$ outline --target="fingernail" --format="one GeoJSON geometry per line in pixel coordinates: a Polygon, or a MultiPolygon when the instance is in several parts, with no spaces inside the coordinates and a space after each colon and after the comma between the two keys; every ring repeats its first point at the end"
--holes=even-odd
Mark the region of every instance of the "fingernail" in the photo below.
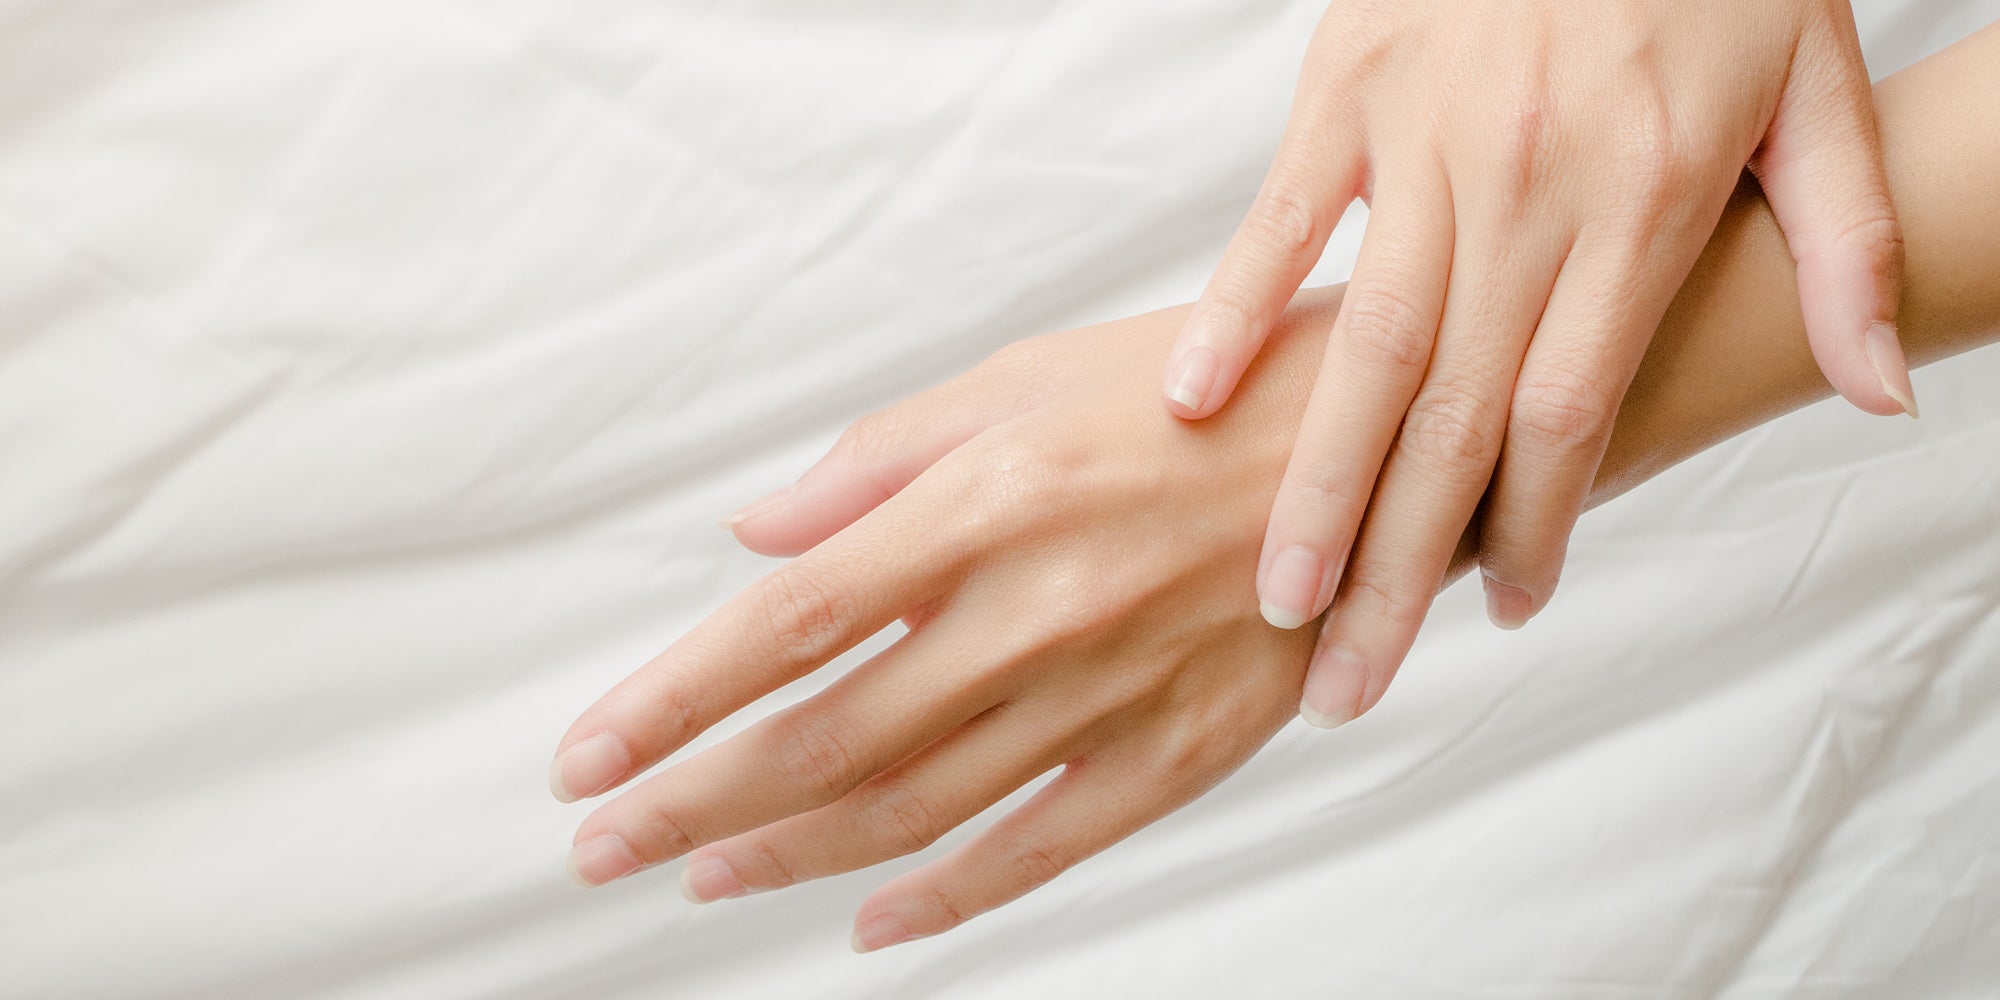
{"type": "Polygon", "coordinates": [[[575,743],[556,757],[551,766],[550,789],[557,799],[564,802],[573,802],[602,792],[624,776],[631,766],[631,757],[622,740],[611,732],[602,731],[575,743]]]}
{"type": "Polygon", "coordinates": [[[639,870],[640,862],[625,841],[617,835],[605,834],[580,842],[573,847],[569,857],[569,873],[573,881],[584,887],[596,887],[639,870]]]}
{"type": "Polygon", "coordinates": [[[1336,728],[1351,721],[1357,715],[1367,680],[1367,670],[1361,658],[1346,647],[1333,647],[1315,653],[1307,674],[1299,714],[1311,725],[1325,729],[1336,728]]]}
{"type": "Polygon", "coordinates": [[[723,526],[731,528],[748,520],[766,513],[784,503],[796,491],[797,483],[772,492],[740,509],[723,522],[723,526]]]}
{"type": "Polygon", "coordinates": [[[747,889],[723,858],[711,854],[691,859],[683,871],[680,882],[681,893],[691,902],[701,904],[721,899],[746,895],[747,889]]]}
{"type": "Polygon", "coordinates": [[[1297,629],[1314,617],[1320,589],[1323,585],[1325,561],[1311,549],[1302,545],[1291,545],[1280,552],[1272,561],[1266,573],[1260,601],[1260,610],[1264,618],[1275,627],[1287,630],[1297,629]]]}
{"type": "Polygon", "coordinates": [[[1533,601],[1529,594],[1522,589],[1501,583],[1489,576],[1482,574],[1487,612],[1492,623],[1503,629],[1512,630],[1522,628],[1533,614],[1533,601]]]}
{"type": "Polygon", "coordinates": [[[851,942],[854,952],[866,953],[910,940],[913,936],[900,919],[888,914],[881,914],[859,924],[854,930],[851,942]]]}
{"type": "Polygon", "coordinates": [[[1212,391],[1219,368],[1219,357],[1207,347],[1192,347],[1183,354],[1167,391],[1168,398],[1190,410],[1199,411],[1212,391]]]}
{"type": "Polygon", "coordinates": [[[1915,419],[1919,414],[1906,361],[1895,326],[1887,323],[1877,322],[1870,326],[1865,335],[1866,353],[1883,392],[1900,405],[1908,415],[1915,419]]]}

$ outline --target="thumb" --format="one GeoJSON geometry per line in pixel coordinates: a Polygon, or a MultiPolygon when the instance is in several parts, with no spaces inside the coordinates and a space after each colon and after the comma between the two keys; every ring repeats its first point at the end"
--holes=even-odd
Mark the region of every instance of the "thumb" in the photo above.
{"type": "Polygon", "coordinates": [[[947,454],[985,430],[1033,407],[1048,383],[1019,377],[1020,355],[1033,348],[1026,342],[1010,347],[967,374],[882,411],[866,415],[849,426],[823,458],[804,473],[798,481],[740,509],[724,522],[743,546],[763,555],[794,556],[816,545],[855,522],[900,491],[947,454]]]}
{"type": "Polygon", "coordinates": [[[1918,412],[1897,328],[1903,257],[1901,232],[1890,197],[1867,73],[1847,6],[1841,3],[1838,23],[1810,30],[1801,40],[1791,76],[1764,144],[1751,165],[1797,262],[1797,282],[1807,336],[1817,364],[1834,388],[1859,409],[1880,415],[1918,412]]]}

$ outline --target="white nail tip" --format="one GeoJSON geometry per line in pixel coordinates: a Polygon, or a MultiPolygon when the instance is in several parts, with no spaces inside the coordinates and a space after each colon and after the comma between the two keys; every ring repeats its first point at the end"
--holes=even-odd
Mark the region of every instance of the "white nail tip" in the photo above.
{"type": "Polygon", "coordinates": [[[563,758],[559,755],[551,764],[549,775],[549,787],[555,798],[559,801],[565,803],[572,803],[577,801],[577,797],[569,793],[563,780],[563,758]]]}
{"type": "Polygon", "coordinates": [[[1308,619],[1301,614],[1278,607],[1267,601],[1262,601],[1260,605],[1261,614],[1270,625],[1285,630],[1294,630],[1304,625],[1308,619]]]}
{"type": "Polygon", "coordinates": [[[679,889],[684,898],[691,903],[699,905],[705,904],[709,901],[702,898],[696,894],[692,879],[692,871],[691,867],[683,867],[679,880],[679,889]]]}
{"type": "Polygon", "coordinates": [[[1308,703],[1301,701],[1299,708],[1299,714],[1307,723],[1317,728],[1326,729],[1332,729],[1337,728],[1352,720],[1351,717],[1342,717],[1321,712],[1308,703]]]}
{"type": "Polygon", "coordinates": [[[1909,394],[1898,391],[1884,383],[1884,391],[1888,395],[1903,408],[1907,415],[1914,419],[1918,417],[1918,411],[1916,401],[1909,394]]]}
{"type": "Polygon", "coordinates": [[[1183,387],[1176,387],[1168,393],[1169,398],[1187,408],[1193,410],[1199,409],[1200,397],[1190,390],[1183,387]]]}
{"type": "Polygon", "coordinates": [[[1868,328],[1864,340],[1865,353],[1882,392],[1895,402],[1912,418],[1918,418],[1918,411],[1905,363],[1901,359],[1901,350],[1895,329],[1885,324],[1877,323],[1868,328]],[[1892,371],[1898,376],[1891,378],[1892,371]]]}

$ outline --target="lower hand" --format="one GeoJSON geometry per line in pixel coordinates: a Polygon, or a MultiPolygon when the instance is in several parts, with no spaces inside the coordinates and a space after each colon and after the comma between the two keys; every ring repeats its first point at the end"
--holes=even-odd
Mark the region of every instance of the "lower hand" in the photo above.
{"type": "Polygon", "coordinates": [[[1177,312],[1148,316],[1015,344],[961,379],[858,423],[779,506],[738,525],[739,538],[764,551],[811,550],[749,588],[585,712],[565,737],[551,780],[563,798],[599,794],[646,770],[731,713],[902,619],[909,632],[818,694],[625,791],[582,823],[571,860],[578,879],[594,885],[690,854],[683,889],[700,901],[856,870],[919,849],[1052,768],[1062,773],[1015,811],[953,853],[885,885],[860,908],[855,941],[864,950],[942,931],[1018,896],[1197,796],[1235,769],[1294,715],[1313,637],[1268,628],[1250,594],[1263,522],[1303,399],[1311,348],[1330,324],[1336,295],[1314,292],[1295,310],[1231,413],[1196,425],[1176,420],[1149,404],[1147,358],[1157,358],[1177,312]],[[1189,489],[1183,470],[1206,468],[1210,484],[1189,489]]]}

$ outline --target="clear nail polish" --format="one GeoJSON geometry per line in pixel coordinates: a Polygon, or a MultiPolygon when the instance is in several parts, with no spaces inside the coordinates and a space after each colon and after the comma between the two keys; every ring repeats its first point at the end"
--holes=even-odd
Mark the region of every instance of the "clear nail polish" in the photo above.
{"type": "Polygon", "coordinates": [[[1904,353],[1901,346],[1896,328],[1890,324],[1878,322],[1871,325],[1864,336],[1864,344],[1867,356],[1883,392],[1902,407],[1905,412],[1914,419],[1918,416],[1918,409],[1904,353]]]}
{"type": "Polygon", "coordinates": [[[1353,720],[1359,712],[1369,676],[1365,663],[1351,650],[1344,647],[1331,647],[1316,652],[1309,668],[1299,709],[1301,715],[1310,725],[1325,729],[1337,728],[1353,720]]]}
{"type": "Polygon", "coordinates": [[[560,801],[571,802],[600,793],[621,779],[631,768],[631,757],[622,739],[608,731],[601,731],[578,741],[558,755],[551,765],[550,780],[551,791],[560,801]]]}
{"type": "Polygon", "coordinates": [[[1297,629],[1315,616],[1319,593],[1325,581],[1325,560],[1307,546],[1294,544],[1287,547],[1274,557],[1266,571],[1260,597],[1260,611],[1267,622],[1278,628],[1288,630],[1297,629]]]}
{"type": "Polygon", "coordinates": [[[880,914],[861,923],[855,928],[851,942],[854,951],[862,953],[873,951],[910,940],[913,936],[901,920],[890,914],[880,914]]]}
{"type": "Polygon", "coordinates": [[[699,904],[746,895],[747,889],[724,858],[713,855],[702,855],[690,859],[681,876],[680,885],[683,896],[692,902],[699,904]]]}
{"type": "Polygon", "coordinates": [[[1219,357],[1207,347],[1192,347],[1183,354],[1167,392],[1169,398],[1189,410],[1199,411],[1212,391],[1220,366],[1219,357]]]}
{"type": "Polygon", "coordinates": [[[797,483],[772,492],[740,509],[723,522],[724,527],[732,528],[750,519],[769,512],[787,501],[797,489],[797,483]]]}
{"type": "Polygon", "coordinates": [[[1489,619],[1499,628],[1513,630],[1523,627],[1533,614],[1533,599],[1523,590],[1500,582],[1482,573],[1482,580],[1489,619]]]}
{"type": "Polygon", "coordinates": [[[641,863],[622,837],[612,834],[604,834],[575,844],[569,856],[569,873],[573,881],[584,887],[595,887],[628,875],[640,868],[641,863]]]}

